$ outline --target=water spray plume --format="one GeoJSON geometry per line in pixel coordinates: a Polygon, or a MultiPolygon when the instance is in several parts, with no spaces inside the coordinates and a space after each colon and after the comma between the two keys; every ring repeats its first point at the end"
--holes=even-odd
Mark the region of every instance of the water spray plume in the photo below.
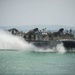
{"type": "Polygon", "coordinates": [[[66,51],[66,50],[63,45],[63,43],[60,44],[59,43],[56,47],[56,50],[60,53],[65,53],[66,51]]]}
{"type": "Polygon", "coordinates": [[[0,49],[6,49],[19,50],[24,50],[28,49],[29,51],[31,49],[32,45],[28,43],[21,37],[16,36],[11,34],[8,32],[1,30],[0,31],[0,49]]]}

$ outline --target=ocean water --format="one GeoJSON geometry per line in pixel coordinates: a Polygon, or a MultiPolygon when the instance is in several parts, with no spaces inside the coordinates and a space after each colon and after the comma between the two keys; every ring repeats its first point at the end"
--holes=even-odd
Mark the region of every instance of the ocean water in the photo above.
{"type": "Polygon", "coordinates": [[[0,51],[0,75],[75,75],[75,53],[57,53],[43,52],[39,52],[27,51],[29,52],[23,51],[13,51],[9,50],[11,51],[0,51]]]}
{"type": "Polygon", "coordinates": [[[0,31],[0,75],[75,75],[75,54],[74,52],[70,52],[68,53],[65,48],[64,48],[62,44],[60,44],[52,49],[48,49],[44,50],[45,49],[39,49],[34,46],[30,43],[27,43],[26,40],[25,42],[23,38],[12,35],[9,33],[5,31],[1,30],[0,31]]]}

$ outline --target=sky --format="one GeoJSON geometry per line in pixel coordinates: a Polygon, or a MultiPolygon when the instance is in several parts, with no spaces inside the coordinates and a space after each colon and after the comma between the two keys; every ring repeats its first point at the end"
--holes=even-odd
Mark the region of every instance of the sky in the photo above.
{"type": "Polygon", "coordinates": [[[58,25],[62,26],[60,25],[69,26],[75,26],[75,0],[0,0],[0,26],[16,26],[14,25],[19,26],[23,25],[21,26],[32,25],[37,25],[35,26],[40,25],[58,25]]]}

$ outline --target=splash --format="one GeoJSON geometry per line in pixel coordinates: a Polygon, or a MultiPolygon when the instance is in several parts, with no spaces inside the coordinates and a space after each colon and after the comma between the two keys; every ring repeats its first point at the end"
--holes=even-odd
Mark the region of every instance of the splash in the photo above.
{"type": "Polygon", "coordinates": [[[57,46],[52,48],[42,49],[44,48],[39,48],[35,49],[35,52],[52,52],[65,53],[66,51],[66,50],[63,45],[63,43],[59,43],[61,44],[57,44],[57,46]]]}
{"type": "Polygon", "coordinates": [[[0,49],[5,49],[18,50],[27,50],[25,49],[30,50],[32,47],[33,49],[33,46],[25,41],[22,37],[20,37],[13,35],[6,31],[2,30],[0,30],[0,49]]]}
{"type": "Polygon", "coordinates": [[[63,43],[61,43],[56,46],[56,50],[60,53],[65,53],[66,51],[65,46],[64,48],[63,43]]]}
{"type": "Polygon", "coordinates": [[[25,51],[29,51],[42,52],[59,52],[63,53],[66,52],[65,47],[64,49],[63,44],[58,44],[57,46],[50,49],[51,48],[46,49],[40,48],[35,47],[33,44],[27,42],[21,37],[13,35],[6,31],[2,30],[0,30],[0,49],[5,50],[16,50],[25,51]]]}

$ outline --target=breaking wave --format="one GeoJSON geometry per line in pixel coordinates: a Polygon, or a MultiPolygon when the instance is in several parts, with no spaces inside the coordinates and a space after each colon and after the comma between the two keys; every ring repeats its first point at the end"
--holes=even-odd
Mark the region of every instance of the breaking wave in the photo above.
{"type": "Polygon", "coordinates": [[[46,49],[40,48],[35,47],[33,44],[27,42],[21,37],[13,35],[6,31],[2,30],[0,30],[0,50],[11,50],[24,51],[29,51],[42,52],[58,52],[62,53],[66,52],[66,51],[62,43],[57,45],[57,46],[50,49],[51,48],[46,49]]]}

